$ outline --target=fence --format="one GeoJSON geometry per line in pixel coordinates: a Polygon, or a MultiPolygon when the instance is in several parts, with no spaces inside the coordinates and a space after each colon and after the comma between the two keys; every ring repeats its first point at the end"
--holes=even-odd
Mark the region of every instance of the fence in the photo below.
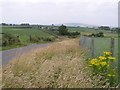
{"type": "Polygon", "coordinates": [[[110,51],[112,54],[112,56],[118,57],[118,39],[116,38],[108,38],[102,37],[104,38],[96,37],[98,38],[94,37],[81,36],[80,39],[80,46],[89,50],[89,55],[87,56],[93,57],[91,58],[97,57],[101,55],[103,55],[101,54],[105,51],[110,51]]]}

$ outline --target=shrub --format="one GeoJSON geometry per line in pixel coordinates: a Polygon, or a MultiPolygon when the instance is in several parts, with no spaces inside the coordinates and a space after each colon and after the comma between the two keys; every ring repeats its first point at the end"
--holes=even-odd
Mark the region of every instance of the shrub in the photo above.
{"type": "Polygon", "coordinates": [[[95,34],[93,33],[87,36],[92,37],[104,37],[104,33],[103,32],[99,32],[95,34]]]}
{"type": "Polygon", "coordinates": [[[31,38],[31,42],[32,42],[36,43],[46,41],[44,42],[48,41],[46,42],[54,41],[55,39],[56,38],[52,36],[50,37],[42,37],[36,36],[32,36],[31,38]]]}
{"type": "Polygon", "coordinates": [[[90,60],[90,65],[88,65],[92,68],[93,72],[93,76],[99,75],[103,77],[104,78],[109,82],[110,86],[112,86],[116,84],[116,79],[115,81],[116,76],[115,78],[116,74],[116,70],[114,66],[113,65],[113,64],[116,59],[115,57],[112,57],[110,52],[104,52],[104,55],[103,56],[99,56],[99,58],[94,59],[90,60]]]}
{"type": "Polygon", "coordinates": [[[79,34],[80,36],[80,33],[76,31],[77,32],[68,32],[68,34],[67,34],[70,38],[74,38],[78,36],[79,34]]]}
{"type": "Polygon", "coordinates": [[[2,42],[2,46],[4,46],[16,44],[20,44],[19,36],[16,37],[11,34],[7,33],[4,33],[3,35],[2,42]]]}
{"type": "Polygon", "coordinates": [[[35,43],[41,41],[38,39],[41,39],[36,36],[31,36],[30,38],[30,42],[31,42],[35,43]]]}
{"type": "Polygon", "coordinates": [[[59,27],[59,34],[62,35],[67,35],[68,34],[68,30],[66,26],[62,25],[59,27]]]}

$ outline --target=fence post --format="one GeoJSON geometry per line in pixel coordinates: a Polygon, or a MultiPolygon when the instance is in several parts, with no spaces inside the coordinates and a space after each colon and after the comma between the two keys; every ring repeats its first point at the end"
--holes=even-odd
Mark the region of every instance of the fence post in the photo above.
{"type": "Polygon", "coordinates": [[[112,56],[114,56],[114,38],[111,38],[111,45],[110,49],[111,49],[112,56]]]}
{"type": "Polygon", "coordinates": [[[94,37],[92,37],[91,44],[91,53],[93,59],[94,57],[94,37]]]}
{"type": "Polygon", "coordinates": [[[20,43],[20,39],[18,35],[16,38],[16,43],[20,43]]]}

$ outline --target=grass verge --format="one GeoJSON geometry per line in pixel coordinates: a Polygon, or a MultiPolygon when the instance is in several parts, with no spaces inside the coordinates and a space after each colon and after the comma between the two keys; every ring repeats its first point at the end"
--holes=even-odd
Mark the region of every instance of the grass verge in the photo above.
{"type": "Polygon", "coordinates": [[[17,58],[7,65],[3,67],[3,88],[90,88],[94,87],[93,82],[95,81],[90,79],[90,73],[88,67],[86,67],[86,63],[84,59],[83,58],[85,52],[79,45],[79,40],[77,39],[69,39],[63,41],[54,43],[51,45],[45,48],[43,48],[37,49],[33,51],[23,55],[17,58]]]}

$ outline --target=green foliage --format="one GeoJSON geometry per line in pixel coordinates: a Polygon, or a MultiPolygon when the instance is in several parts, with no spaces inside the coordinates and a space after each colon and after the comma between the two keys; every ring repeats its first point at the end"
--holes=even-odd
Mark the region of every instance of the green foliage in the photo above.
{"type": "Polygon", "coordinates": [[[96,34],[96,37],[104,37],[104,36],[103,32],[100,32],[96,34]]]}
{"type": "Polygon", "coordinates": [[[96,33],[93,33],[87,36],[92,37],[104,37],[104,33],[102,32],[97,32],[99,33],[94,34],[96,33]]]}
{"type": "Polygon", "coordinates": [[[74,32],[68,32],[68,34],[67,35],[72,38],[74,38],[78,36],[79,34],[80,36],[80,32],[76,32],[78,31],[74,32]]]}
{"type": "Polygon", "coordinates": [[[67,35],[68,34],[68,30],[66,26],[62,25],[59,27],[59,34],[62,35],[67,35]]]}
{"type": "Polygon", "coordinates": [[[79,34],[80,36],[80,32],[76,31],[77,32],[68,32],[68,30],[66,26],[63,25],[59,27],[59,34],[61,35],[65,35],[69,37],[70,38],[74,38],[78,36],[79,34]]]}
{"type": "Polygon", "coordinates": [[[108,26],[100,26],[99,29],[106,30],[110,30],[110,27],[108,26]]]}
{"type": "Polygon", "coordinates": [[[51,42],[55,41],[55,37],[53,36],[49,37],[45,37],[35,36],[31,36],[30,42],[36,43],[45,42],[51,42]]]}
{"type": "Polygon", "coordinates": [[[15,36],[9,33],[4,33],[2,39],[3,37],[2,41],[2,45],[3,47],[6,46],[16,44],[20,44],[19,36],[15,37],[15,36]]]}

